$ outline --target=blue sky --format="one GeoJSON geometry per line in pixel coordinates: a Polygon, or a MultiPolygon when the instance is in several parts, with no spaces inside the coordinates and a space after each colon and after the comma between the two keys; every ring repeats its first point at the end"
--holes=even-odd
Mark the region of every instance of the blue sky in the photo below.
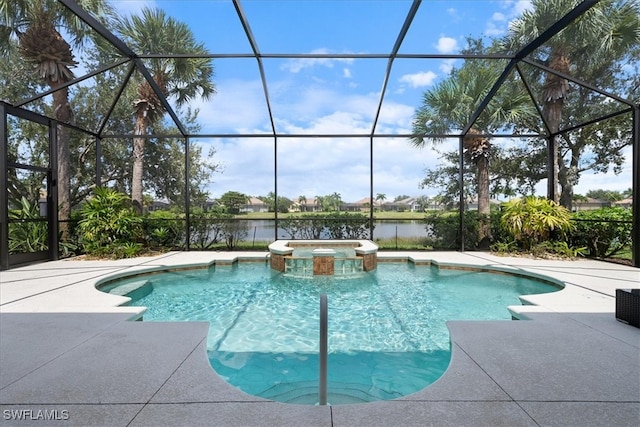
{"type": "MultiPolygon", "coordinates": [[[[387,59],[263,59],[277,132],[290,134],[366,134],[371,131],[387,65],[387,59]]],[[[244,0],[242,5],[261,53],[292,54],[300,53],[387,54],[392,49],[412,2],[407,0],[244,0]]],[[[340,193],[344,201],[354,201],[369,196],[369,138],[278,138],[278,194],[289,198],[340,193]]],[[[510,22],[531,6],[528,0],[476,0],[456,1],[424,0],[402,45],[399,53],[425,53],[456,54],[463,48],[466,36],[504,36],[510,22]]],[[[263,134],[271,130],[257,63],[254,59],[222,59],[215,59],[217,93],[210,102],[197,102],[204,133],[263,134]]],[[[120,0],[111,2],[121,11],[135,12],[146,6],[163,8],[170,16],[189,24],[197,40],[204,42],[210,52],[218,54],[252,53],[231,1],[189,0],[166,0],[146,1],[120,0]]],[[[214,176],[214,183],[208,188],[214,198],[229,190],[240,191],[254,196],[265,195],[274,188],[274,147],[272,138],[196,139],[207,150],[212,145],[216,151],[215,161],[222,164],[224,172],[214,176]]],[[[445,76],[456,63],[452,60],[396,59],[376,129],[380,133],[410,133],[413,114],[424,92],[445,76]]],[[[375,138],[373,194],[384,193],[389,200],[400,194],[433,196],[439,191],[435,188],[419,189],[424,170],[439,163],[438,155],[430,149],[418,150],[410,146],[406,138],[375,138]]],[[[576,191],[584,193],[592,188],[623,190],[631,186],[631,167],[629,162],[622,176],[583,176],[576,191]]],[[[439,148],[456,147],[458,141],[446,141],[439,148]]],[[[543,194],[546,185],[543,181],[539,188],[543,194]]]]}

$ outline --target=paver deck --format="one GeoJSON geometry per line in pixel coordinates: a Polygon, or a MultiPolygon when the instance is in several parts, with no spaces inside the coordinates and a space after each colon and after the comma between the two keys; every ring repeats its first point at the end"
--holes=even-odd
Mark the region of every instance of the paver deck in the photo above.
{"type": "Polygon", "coordinates": [[[453,351],[450,368],[436,383],[416,393],[396,400],[353,405],[317,406],[284,404],[250,396],[232,387],[214,372],[206,356],[207,323],[136,322],[145,309],[117,306],[127,299],[95,290],[95,284],[109,277],[173,268],[182,268],[232,262],[236,259],[266,259],[267,253],[172,252],[161,256],[114,261],[80,261],[68,260],[38,264],[0,272],[0,425],[35,426],[347,426],[640,426],[640,329],[615,321],[615,288],[640,288],[640,269],[595,261],[557,261],[504,257],[474,252],[380,252],[380,261],[396,259],[447,266],[462,266],[531,275],[566,284],[561,292],[530,297],[527,305],[509,308],[521,321],[449,321],[453,351]]]}

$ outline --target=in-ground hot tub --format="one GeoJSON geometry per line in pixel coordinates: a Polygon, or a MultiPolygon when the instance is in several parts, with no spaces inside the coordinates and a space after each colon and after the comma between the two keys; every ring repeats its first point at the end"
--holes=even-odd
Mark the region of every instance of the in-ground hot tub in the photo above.
{"type": "Polygon", "coordinates": [[[285,273],[291,272],[303,275],[346,275],[364,271],[371,271],[377,269],[377,257],[378,245],[368,240],[277,240],[269,245],[271,268],[285,273]]]}

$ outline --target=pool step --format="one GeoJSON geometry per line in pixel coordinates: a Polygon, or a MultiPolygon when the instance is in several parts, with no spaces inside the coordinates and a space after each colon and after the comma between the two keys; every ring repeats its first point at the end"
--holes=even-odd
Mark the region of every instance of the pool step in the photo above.
{"type": "Polygon", "coordinates": [[[153,291],[153,287],[152,283],[148,280],[140,280],[133,282],[128,283],[115,287],[107,292],[111,294],[130,297],[133,301],[143,298],[148,295],[153,291]]]}
{"type": "MultiPolygon", "coordinates": [[[[329,383],[327,401],[331,404],[342,404],[361,403],[375,401],[382,399],[390,399],[397,398],[398,395],[386,392],[380,389],[375,388],[375,395],[370,393],[372,388],[370,385],[351,383],[329,383]]],[[[261,393],[257,394],[261,397],[268,399],[286,403],[301,404],[314,404],[318,402],[318,382],[314,381],[303,381],[292,383],[283,383],[275,385],[261,393]]]]}

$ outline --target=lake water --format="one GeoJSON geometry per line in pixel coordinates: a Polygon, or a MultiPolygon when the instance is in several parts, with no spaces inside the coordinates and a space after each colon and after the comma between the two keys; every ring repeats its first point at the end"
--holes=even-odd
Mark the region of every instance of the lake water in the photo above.
{"type": "MultiPolygon", "coordinates": [[[[404,221],[375,221],[374,235],[374,239],[385,239],[394,238],[423,237],[427,236],[427,231],[424,222],[420,220],[406,220],[404,221]]],[[[272,241],[276,238],[275,227],[275,222],[272,220],[248,220],[248,232],[247,241],[272,241]]],[[[290,239],[291,237],[285,230],[279,229],[277,235],[277,239],[290,239]]]]}

